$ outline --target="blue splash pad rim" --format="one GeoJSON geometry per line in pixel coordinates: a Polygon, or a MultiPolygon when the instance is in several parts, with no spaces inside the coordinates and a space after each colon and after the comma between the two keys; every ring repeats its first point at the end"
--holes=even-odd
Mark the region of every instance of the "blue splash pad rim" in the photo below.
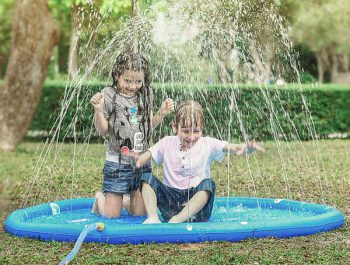
{"type": "MultiPolygon", "coordinates": [[[[140,223],[126,224],[108,224],[103,231],[93,231],[86,237],[85,242],[93,242],[115,244],[165,243],[190,243],[210,241],[228,241],[233,242],[251,238],[257,238],[270,237],[283,238],[297,236],[303,236],[331,230],[341,227],[345,221],[344,215],[335,208],[330,206],[283,199],[279,199],[244,197],[215,197],[214,207],[233,207],[239,205],[250,208],[283,210],[288,215],[294,211],[312,212],[314,215],[309,215],[287,218],[280,220],[257,220],[250,222],[229,221],[217,222],[170,224],[166,223],[145,225],[140,223]]],[[[51,203],[46,203],[27,208],[19,209],[11,213],[6,219],[5,228],[8,233],[15,236],[33,238],[46,241],[60,241],[67,242],[76,241],[84,226],[92,222],[79,225],[68,223],[59,224],[45,223],[34,223],[29,220],[44,215],[52,215],[51,203]]],[[[60,212],[71,211],[82,209],[91,210],[94,198],[77,198],[53,202],[60,206],[60,212]]],[[[114,219],[105,220],[110,222],[114,219]]]]}

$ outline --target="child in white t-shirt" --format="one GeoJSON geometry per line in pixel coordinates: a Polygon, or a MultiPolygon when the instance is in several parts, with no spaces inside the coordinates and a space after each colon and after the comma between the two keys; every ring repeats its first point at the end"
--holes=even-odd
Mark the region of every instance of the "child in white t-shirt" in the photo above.
{"type": "Polygon", "coordinates": [[[213,138],[207,137],[202,137],[202,132],[205,122],[203,110],[199,103],[189,100],[179,104],[176,109],[175,114],[175,119],[172,125],[177,136],[167,136],[162,139],[140,156],[135,153],[130,153],[136,160],[136,167],[140,168],[152,159],[155,163],[162,164],[164,172],[163,183],[151,174],[143,174],[141,181],[142,194],[147,212],[147,218],[144,223],[160,223],[157,208],[158,207],[165,222],[176,223],[188,221],[197,222],[203,222],[208,221],[211,215],[215,193],[215,184],[210,178],[210,166],[213,161],[221,161],[226,153],[234,153],[238,155],[247,154],[257,150],[264,151],[262,147],[254,142],[250,144],[233,144],[213,138]]]}

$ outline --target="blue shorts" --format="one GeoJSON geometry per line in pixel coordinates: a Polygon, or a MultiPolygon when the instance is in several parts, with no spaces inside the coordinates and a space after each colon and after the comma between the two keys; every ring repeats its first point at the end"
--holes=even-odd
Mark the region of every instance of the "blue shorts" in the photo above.
{"type": "Polygon", "coordinates": [[[202,180],[198,186],[188,189],[183,190],[170,187],[165,185],[152,174],[143,174],[141,178],[141,182],[144,181],[148,183],[152,188],[155,192],[157,197],[157,206],[164,220],[164,221],[168,222],[172,217],[180,212],[184,208],[183,204],[188,202],[198,191],[210,191],[210,196],[208,201],[202,209],[194,216],[187,221],[190,222],[204,222],[208,221],[211,215],[212,211],[215,194],[215,183],[210,179],[206,179],[202,180]]]}
{"type": "Polygon", "coordinates": [[[104,165],[103,172],[104,177],[103,182],[103,186],[102,190],[105,194],[105,192],[111,192],[123,194],[127,194],[132,191],[137,190],[140,186],[140,181],[142,174],[146,173],[149,174],[152,172],[151,168],[151,164],[149,163],[145,165],[141,168],[137,169],[130,164],[126,164],[118,163],[106,160],[104,165]]]}

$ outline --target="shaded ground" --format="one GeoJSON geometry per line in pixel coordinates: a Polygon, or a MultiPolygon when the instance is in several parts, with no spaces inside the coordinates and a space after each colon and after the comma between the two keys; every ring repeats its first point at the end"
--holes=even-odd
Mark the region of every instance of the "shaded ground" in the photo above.
{"type": "Polygon", "coordinates": [[[8,199],[4,198],[1,198],[0,201],[0,213],[5,212],[7,212],[10,208],[11,201],[8,197],[8,199]]]}
{"type": "MultiPolygon", "coordinates": [[[[338,230],[311,236],[286,239],[252,239],[237,243],[217,242],[194,244],[169,244],[127,245],[84,244],[78,255],[71,264],[156,264],[318,264],[350,264],[350,230],[349,226],[350,208],[350,140],[328,140],[328,141],[297,143],[266,143],[266,154],[251,157],[249,161],[235,158],[227,159],[222,163],[217,163],[213,166],[212,177],[217,183],[217,196],[253,196],[277,198],[289,198],[318,203],[326,203],[336,207],[346,215],[346,224],[338,230]]],[[[72,168],[73,145],[65,145],[60,151],[58,157],[48,156],[39,172],[35,167],[40,157],[40,148],[35,143],[23,143],[13,154],[0,154],[0,206],[12,210],[24,205],[30,205],[64,198],[93,196],[95,190],[100,189],[104,147],[99,145],[80,146],[76,149],[76,162],[72,168]],[[8,205],[10,197],[12,204],[8,205]]],[[[2,225],[0,229],[0,264],[57,264],[73,247],[73,243],[46,242],[9,236],[2,225]]],[[[0,218],[3,225],[8,212],[1,211],[0,218]]],[[[161,168],[156,167],[154,171],[156,175],[161,175],[161,168]]]]}

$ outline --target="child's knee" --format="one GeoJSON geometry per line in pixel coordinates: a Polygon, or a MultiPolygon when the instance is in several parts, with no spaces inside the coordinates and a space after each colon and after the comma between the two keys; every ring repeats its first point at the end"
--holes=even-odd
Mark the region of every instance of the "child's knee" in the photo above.
{"type": "Polygon", "coordinates": [[[104,194],[102,192],[98,191],[95,193],[95,199],[100,200],[102,197],[104,200],[104,194]]]}
{"type": "Polygon", "coordinates": [[[132,216],[144,216],[146,215],[146,211],[144,207],[142,209],[141,207],[137,209],[132,209],[131,212],[130,212],[132,216]]]}
{"type": "Polygon", "coordinates": [[[104,217],[109,218],[119,218],[121,215],[121,213],[113,209],[105,209],[104,213],[103,214],[104,217]]]}
{"type": "Polygon", "coordinates": [[[215,191],[216,187],[216,185],[214,181],[208,178],[203,180],[202,181],[199,185],[203,188],[208,190],[209,191],[213,191],[211,190],[215,191]]]}
{"type": "Polygon", "coordinates": [[[206,190],[202,190],[202,191],[197,192],[200,193],[204,200],[205,199],[207,201],[208,201],[211,195],[211,192],[206,190]]]}
{"type": "Polygon", "coordinates": [[[140,187],[141,193],[144,192],[144,189],[148,190],[153,188],[151,186],[148,182],[144,181],[142,181],[140,187]]]}

